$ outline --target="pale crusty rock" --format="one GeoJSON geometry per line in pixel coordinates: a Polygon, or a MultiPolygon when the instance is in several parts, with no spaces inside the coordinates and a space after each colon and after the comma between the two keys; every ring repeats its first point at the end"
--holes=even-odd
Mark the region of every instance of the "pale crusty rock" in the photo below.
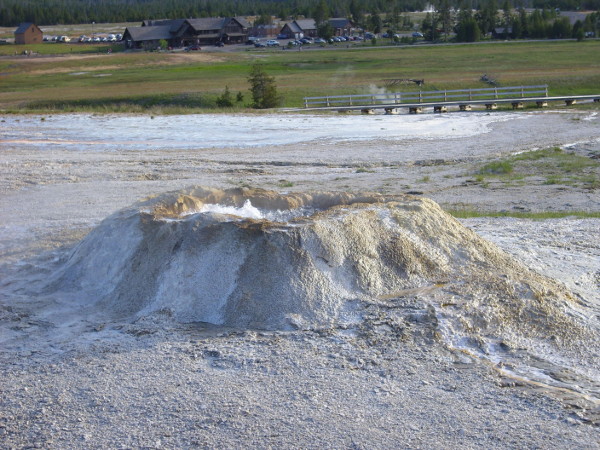
{"type": "Polygon", "coordinates": [[[577,317],[578,302],[563,285],[532,271],[449,216],[432,200],[411,196],[317,192],[283,194],[259,189],[219,189],[195,187],[146,199],[107,218],[80,243],[50,281],[46,291],[81,296],[90,307],[109,317],[139,317],[167,309],[179,323],[202,322],[233,327],[275,330],[358,325],[363,319],[366,305],[393,303],[414,295],[434,307],[437,336],[445,334],[454,342],[467,337],[481,347],[481,339],[501,339],[504,345],[523,346],[530,340],[552,338],[557,347],[576,346],[594,334],[577,317]],[[263,212],[306,210],[306,214],[288,221],[246,218],[228,214],[197,212],[208,203],[241,208],[248,199],[263,212]]]}

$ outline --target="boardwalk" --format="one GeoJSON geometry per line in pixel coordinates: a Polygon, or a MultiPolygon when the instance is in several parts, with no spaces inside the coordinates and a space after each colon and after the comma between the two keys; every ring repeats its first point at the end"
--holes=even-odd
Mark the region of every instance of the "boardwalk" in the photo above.
{"type": "Polygon", "coordinates": [[[572,105],[579,101],[593,101],[600,102],[600,94],[568,96],[548,96],[548,85],[537,85],[533,86],[519,86],[437,91],[424,91],[404,93],[399,92],[393,93],[331,96],[319,97],[304,97],[304,110],[337,110],[342,112],[357,110],[369,115],[377,109],[382,109],[388,114],[396,114],[400,108],[407,108],[410,113],[421,113],[426,108],[432,108],[434,112],[447,112],[449,107],[457,107],[462,111],[469,111],[474,106],[484,106],[489,110],[497,109],[498,104],[511,104],[514,109],[524,108],[525,102],[534,103],[539,107],[547,107],[549,102],[563,102],[568,106],[572,105]]]}

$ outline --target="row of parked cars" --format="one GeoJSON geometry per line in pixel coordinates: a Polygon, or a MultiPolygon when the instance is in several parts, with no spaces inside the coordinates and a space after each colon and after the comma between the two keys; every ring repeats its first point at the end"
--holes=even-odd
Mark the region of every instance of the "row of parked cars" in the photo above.
{"type": "MultiPolygon", "coordinates": [[[[321,44],[352,41],[359,41],[364,39],[359,36],[336,36],[327,40],[317,37],[318,38],[306,37],[288,41],[287,45],[298,46],[316,44],[321,44]]],[[[278,40],[271,39],[264,42],[259,39],[261,38],[250,37],[246,43],[248,45],[253,45],[258,48],[271,47],[278,47],[282,45],[278,40]]],[[[278,35],[278,39],[288,39],[288,35],[283,34],[278,35]]]]}
{"type": "MultiPolygon", "coordinates": [[[[99,36],[89,37],[85,35],[81,35],[77,40],[78,42],[83,43],[100,43],[117,42],[122,40],[122,34],[110,34],[106,36],[99,36]]],[[[49,42],[62,42],[67,43],[72,41],[71,37],[65,36],[44,36],[42,41],[49,42]]]]}
{"type": "Polygon", "coordinates": [[[44,36],[43,39],[44,42],[71,42],[71,38],[67,36],[44,36]]]}
{"type": "MultiPolygon", "coordinates": [[[[367,32],[362,36],[336,36],[326,40],[322,38],[318,37],[317,38],[307,37],[287,41],[287,46],[298,46],[314,44],[324,44],[328,43],[332,44],[342,42],[357,41],[361,41],[365,39],[371,39],[376,37],[373,33],[367,32]]],[[[278,40],[271,39],[264,42],[259,37],[250,37],[246,43],[248,45],[253,45],[258,48],[271,47],[278,47],[282,45],[278,40]]],[[[415,32],[411,34],[413,38],[423,38],[423,34],[419,32],[415,32]]],[[[288,35],[284,34],[279,34],[276,39],[290,39],[288,35]]],[[[400,35],[387,36],[389,35],[385,32],[381,37],[385,38],[400,37],[400,35]]]]}

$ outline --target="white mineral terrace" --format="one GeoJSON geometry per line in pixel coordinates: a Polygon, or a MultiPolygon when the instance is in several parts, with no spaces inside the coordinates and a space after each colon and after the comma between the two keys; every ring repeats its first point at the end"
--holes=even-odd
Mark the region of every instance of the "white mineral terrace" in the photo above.
{"type": "Polygon", "coordinates": [[[216,115],[212,114],[156,117],[117,115],[100,116],[87,114],[41,116],[5,116],[0,123],[0,145],[31,145],[45,149],[60,147],[79,150],[98,149],[173,149],[231,147],[253,147],[265,145],[281,145],[319,141],[363,141],[373,139],[464,137],[473,136],[489,131],[489,124],[507,120],[511,115],[500,113],[488,116],[476,114],[463,115],[403,117],[377,116],[366,119],[359,116],[314,116],[289,114],[260,116],[248,115],[216,115]]]}

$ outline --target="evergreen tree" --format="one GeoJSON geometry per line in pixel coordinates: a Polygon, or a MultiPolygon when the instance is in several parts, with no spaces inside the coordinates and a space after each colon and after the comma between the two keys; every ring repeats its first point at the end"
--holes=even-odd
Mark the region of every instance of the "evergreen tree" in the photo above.
{"type": "Polygon", "coordinates": [[[488,0],[477,13],[476,18],[480,28],[483,33],[487,33],[491,32],[496,28],[497,22],[497,5],[495,0],[488,0]]]}
{"type": "Polygon", "coordinates": [[[369,27],[373,33],[377,34],[381,32],[383,25],[383,23],[380,15],[376,12],[375,12],[373,13],[372,13],[369,19],[369,27]]]}
{"type": "Polygon", "coordinates": [[[439,37],[439,32],[437,31],[438,27],[438,21],[436,13],[431,13],[427,12],[425,17],[422,23],[421,28],[425,38],[432,41],[436,41],[439,37]]]}
{"type": "Polygon", "coordinates": [[[441,24],[442,31],[444,35],[444,40],[447,41],[448,40],[448,36],[453,26],[453,22],[452,11],[449,0],[440,0],[437,7],[437,13],[440,26],[441,24]]]}
{"type": "Polygon", "coordinates": [[[329,9],[325,1],[326,0],[321,0],[317,5],[313,13],[313,19],[315,20],[315,24],[318,26],[327,21],[330,16],[329,9]]]}
{"type": "Polygon", "coordinates": [[[527,14],[523,6],[520,6],[518,12],[519,19],[520,25],[520,32],[519,36],[516,37],[520,38],[527,38],[529,35],[528,22],[527,18],[527,14]]]}
{"type": "Polygon", "coordinates": [[[232,107],[234,103],[233,100],[230,90],[229,90],[228,86],[226,86],[224,91],[218,98],[217,96],[216,102],[217,106],[222,107],[232,107]]]}
{"type": "Polygon", "coordinates": [[[256,63],[251,68],[248,80],[253,101],[252,107],[259,109],[273,108],[279,105],[281,101],[281,97],[278,95],[274,77],[268,75],[260,64],[256,63]]]}
{"type": "Polygon", "coordinates": [[[464,1],[458,16],[458,22],[455,29],[456,35],[456,40],[460,42],[475,42],[480,40],[481,33],[479,26],[472,13],[471,9],[467,5],[464,1]]]}
{"type": "Polygon", "coordinates": [[[512,25],[513,20],[511,10],[511,5],[509,0],[505,0],[502,8],[503,12],[502,19],[502,23],[504,30],[504,38],[507,39],[509,38],[511,34],[510,29],[512,25]]]}
{"type": "Polygon", "coordinates": [[[350,14],[352,22],[358,26],[364,26],[364,19],[363,10],[361,5],[358,0],[351,0],[349,7],[350,14]]]}
{"type": "Polygon", "coordinates": [[[577,20],[573,26],[572,33],[572,37],[576,39],[578,40],[576,41],[581,41],[583,40],[585,35],[584,36],[583,23],[579,20],[577,20]]]}
{"type": "Polygon", "coordinates": [[[321,23],[321,24],[317,26],[317,35],[323,39],[328,40],[332,37],[334,33],[334,29],[328,21],[326,21],[321,23]]]}

